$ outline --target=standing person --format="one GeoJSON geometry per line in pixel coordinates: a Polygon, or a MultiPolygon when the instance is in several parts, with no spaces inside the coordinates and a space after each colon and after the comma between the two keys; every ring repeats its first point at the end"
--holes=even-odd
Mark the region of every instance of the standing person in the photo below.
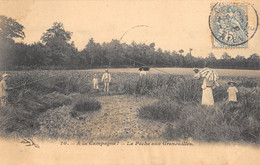
{"type": "Polygon", "coordinates": [[[216,88],[215,87],[214,83],[209,81],[208,79],[204,78],[202,86],[203,91],[202,92],[202,100],[201,104],[204,105],[205,105],[209,106],[214,105],[214,100],[212,90],[212,88],[216,88]]]}
{"type": "Polygon", "coordinates": [[[231,81],[229,83],[228,81],[229,88],[227,90],[228,94],[228,98],[229,102],[237,102],[237,97],[236,93],[238,93],[238,90],[235,86],[235,82],[231,81]]]}
{"type": "Polygon", "coordinates": [[[194,78],[197,79],[203,78],[203,82],[202,87],[201,85],[203,91],[202,92],[202,100],[201,104],[203,105],[207,105],[209,106],[214,105],[214,100],[212,90],[213,89],[219,85],[217,81],[219,78],[218,74],[215,70],[208,68],[204,68],[201,70],[196,69],[192,70],[195,72],[194,78]]]}
{"type": "Polygon", "coordinates": [[[108,69],[106,69],[105,72],[102,77],[101,81],[104,82],[104,92],[109,92],[109,84],[111,81],[111,76],[109,72],[108,73],[108,69]]]}
{"type": "Polygon", "coordinates": [[[199,71],[199,68],[198,70],[197,68],[193,70],[196,75],[199,71]]]}
{"type": "Polygon", "coordinates": [[[138,69],[140,70],[140,75],[139,73],[140,77],[146,76],[146,70],[145,72],[143,68],[140,68],[142,69],[138,69]]]}
{"type": "Polygon", "coordinates": [[[10,88],[7,87],[6,80],[8,79],[9,75],[7,74],[3,74],[2,76],[2,80],[0,82],[0,107],[3,107],[7,104],[8,94],[7,90],[10,88]]]}
{"type": "Polygon", "coordinates": [[[99,91],[98,82],[98,80],[96,74],[94,74],[94,77],[92,82],[93,84],[94,90],[95,88],[98,92],[99,91]]]}

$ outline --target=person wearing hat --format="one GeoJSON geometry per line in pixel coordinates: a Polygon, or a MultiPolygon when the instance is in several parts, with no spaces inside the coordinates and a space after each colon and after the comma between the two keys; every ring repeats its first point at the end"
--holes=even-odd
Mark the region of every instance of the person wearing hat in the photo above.
{"type": "Polygon", "coordinates": [[[7,90],[12,88],[8,88],[6,82],[7,78],[8,80],[9,75],[5,73],[5,74],[2,75],[2,80],[0,82],[0,107],[2,107],[6,105],[7,103],[8,94],[7,90]]]}
{"type": "Polygon", "coordinates": [[[104,92],[109,92],[109,84],[111,81],[111,76],[109,72],[108,73],[108,69],[106,69],[105,72],[102,77],[101,81],[104,82],[104,92]]]}
{"type": "Polygon", "coordinates": [[[139,68],[140,72],[139,76],[140,74],[140,77],[146,76],[146,72],[142,66],[141,68],[139,68]]]}
{"type": "Polygon", "coordinates": [[[235,86],[236,83],[232,81],[230,81],[229,83],[228,81],[229,88],[227,89],[228,95],[228,101],[231,102],[237,102],[237,95],[236,95],[238,92],[238,90],[235,86]]]}
{"type": "Polygon", "coordinates": [[[198,70],[197,68],[193,70],[196,75],[199,71],[199,68],[198,70]]]}

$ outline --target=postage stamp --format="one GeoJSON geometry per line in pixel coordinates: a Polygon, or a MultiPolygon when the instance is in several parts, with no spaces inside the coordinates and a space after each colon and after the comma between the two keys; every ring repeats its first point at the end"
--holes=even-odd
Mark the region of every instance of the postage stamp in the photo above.
{"type": "Polygon", "coordinates": [[[212,35],[212,48],[248,48],[248,40],[252,38],[257,30],[258,20],[258,16],[256,10],[249,4],[227,3],[229,4],[219,3],[212,5],[211,12],[209,19],[209,25],[212,35]]]}

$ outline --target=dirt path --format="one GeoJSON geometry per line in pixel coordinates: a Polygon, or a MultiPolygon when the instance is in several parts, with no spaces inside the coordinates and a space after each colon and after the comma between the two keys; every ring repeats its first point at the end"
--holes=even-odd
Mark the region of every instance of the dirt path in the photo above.
{"type": "Polygon", "coordinates": [[[125,140],[129,139],[134,140],[158,140],[162,139],[162,134],[166,125],[166,124],[160,122],[149,120],[144,119],[140,119],[137,115],[137,111],[139,107],[152,103],[157,100],[145,97],[137,97],[130,95],[115,95],[113,96],[110,95],[106,96],[101,96],[97,98],[101,103],[102,107],[99,111],[83,113],[78,115],[82,118],[81,120],[74,118],[72,118],[70,114],[72,106],[65,106],[52,110],[48,110],[43,116],[39,118],[40,120],[45,119],[49,119],[44,121],[40,121],[42,125],[40,130],[35,134],[41,137],[68,138],[70,139],[71,137],[89,140],[125,140]]]}

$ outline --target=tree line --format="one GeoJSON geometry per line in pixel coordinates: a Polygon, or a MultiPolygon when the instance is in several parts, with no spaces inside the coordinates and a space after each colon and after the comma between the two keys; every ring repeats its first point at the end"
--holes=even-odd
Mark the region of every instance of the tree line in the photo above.
{"type": "Polygon", "coordinates": [[[24,27],[14,19],[2,15],[0,18],[0,69],[3,70],[40,69],[81,69],[105,67],[138,67],[144,65],[155,67],[202,67],[240,69],[259,69],[260,57],[256,52],[247,58],[238,54],[234,59],[228,53],[224,52],[220,59],[217,59],[211,51],[206,58],[196,57],[192,55],[192,51],[191,47],[185,55],[183,50],[175,51],[164,51],[160,48],[155,50],[155,43],[148,44],[132,42],[131,44],[121,43],[120,40],[113,39],[109,42],[97,43],[92,37],[88,42],[83,50],[79,51],[71,39],[73,33],[65,30],[63,24],[59,22],[54,22],[52,26],[43,33],[39,41],[32,44],[26,44],[22,42],[15,42],[15,38],[25,39],[24,27]]]}

